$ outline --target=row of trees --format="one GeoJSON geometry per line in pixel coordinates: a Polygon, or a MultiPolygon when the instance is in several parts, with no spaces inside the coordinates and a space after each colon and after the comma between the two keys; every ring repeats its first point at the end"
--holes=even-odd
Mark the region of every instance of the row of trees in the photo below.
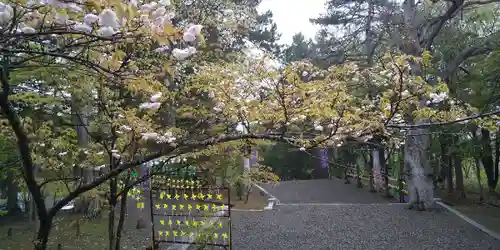
{"type": "MultiPolygon", "coordinates": [[[[387,123],[385,128],[393,128],[388,133],[378,138],[374,137],[370,142],[372,145],[365,145],[363,150],[374,150],[375,145],[383,146],[386,152],[395,150],[399,143],[390,143],[395,136],[401,138],[413,133],[419,134],[414,142],[420,144],[414,152],[419,152],[412,160],[425,167],[422,173],[429,178],[423,178],[427,184],[421,183],[420,187],[431,192],[429,183],[446,181],[448,191],[452,192],[455,178],[455,187],[461,197],[465,196],[462,166],[471,160],[477,168],[477,175],[486,174],[489,197],[494,197],[498,179],[499,146],[498,123],[499,94],[498,89],[498,43],[494,42],[498,39],[498,17],[499,11],[497,1],[406,1],[401,5],[393,1],[327,1],[325,14],[310,20],[323,27],[314,41],[305,39],[300,33],[295,36],[292,45],[287,48],[282,58],[286,61],[307,59],[318,67],[325,68],[332,64],[355,62],[362,67],[373,67],[389,52],[417,56],[424,50],[429,59],[428,63],[411,64],[411,74],[420,78],[430,86],[436,86],[439,81],[447,85],[448,95],[434,95],[438,100],[443,98],[444,102],[434,103],[427,98],[422,98],[420,103],[414,105],[431,107],[433,114],[420,123],[433,123],[428,126],[407,126],[411,121],[416,122],[414,107],[398,114],[394,109],[402,109],[397,105],[390,105],[388,113],[394,113],[393,119],[405,120],[405,126],[394,126],[387,123]],[[460,117],[471,117],[461,122],[454,121],[460,117]],[[490,119],[478,119],[486,117],[490,119]]],[[[369,154],[380,159],[369,164],[376,172],[380,172],[383,163],[380,153],[369,154]]],[[[381,92],[376,84],[371,84],[365,90],[372,99],[381,92]]],[[[410,137],[406,139],[405,146],[411,148],[410,137]]],[[[406,94],[405,90],[394,88],[395,92],[406,94]]],[[[406,160],[407,170],[411,169],[409,157],[406,160]]]]}
{"type": "MultiPolygon", "coordinates": [[[[407,0],[403,5],[387,1],[333,2],[328,4],[328,14],[315,21],[327,25],[341,25],[343,36],[335,38],[325,30],[320,33],[312,60],[304,60],[312,54],[301,51],[313,45],[285,48],[276,45],[276,30],[269,13],[259,16],[255,10],[260,1],[246,0],[131,2],[115,1],[51,1],[40,3],[11,0],[0,4],[0,62],[2,133],[5,139],[17,145],[19,164],[2,165],[2,169],[21,177],[35,204],[39,225],[34,249],[46,249],[53,220],[61,208],[73,200],[87,196],[103,196],[109,205],[109,249],[119,249],[125,211],[121,209],[118,222],[114,219],[117,207],[125,207],[127,199],[118,199],[137,183],[157,173],[158,167],[175,159],[190,161],[227,152],[227,148],[240,149],[242,144],[265,140],[281,141],[304,151],[317,147],[341,148],[353,144],[370,148],[375,169],[382,163],[379,152],[385,148],[404,144],[405,164],[410,177],[409,185],[411,202],[427,208],[433,201],[432,174],[428,153],[431,126],[470,122],[484,130],[495,131],[494,115],[500,112],[490,103],[475,104],[472,93],[466,99],[459,96],[466,78],[461,70],[479,72],[481,64],[493,57],[497,32],[491,19],[492,28],[471,28],[458,21],[463,16],[473,16],[484,8],[497,10],[497,3],[472,1],[418,2],[407,0]],[[45,205],[42,190],[49,183],[62,183],[66,188],[65,197],[48,209],[45,205]],[[446,47],[441,40],[450,36],[446,31],[452,34],[468,33],[471,38],[456,52],[456,44],[446,47]],[[152,169],[149,176],[138,177],[131,174],[146,162],[152,169]],[[273,54],[284,50],[280,60],[273,54]]],[[[495,83],[492,79],[481,78],[485,87],[495,83]]],[[[490,100],[499,100],[497,91],[490,100]]],[[[492,70],[480,75],[497,73],[492,70]]]]}

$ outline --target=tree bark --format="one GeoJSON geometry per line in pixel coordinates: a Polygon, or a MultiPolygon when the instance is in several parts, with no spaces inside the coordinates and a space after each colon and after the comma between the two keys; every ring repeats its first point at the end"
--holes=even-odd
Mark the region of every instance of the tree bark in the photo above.
{"type": "Polygon", "coordinates": [[[479,198],[481,202],[484,201],[484,191],[481,180],[481,174],[482,163],[481,159],[479,157],[475,157],[476,169],[475,167],[476,178],[478,182],[478,186],[480,194],[480,196],[479,198]]]}
{"type": "Polygon", "coordinates": [[[48,239],[52,226],[52,222],[53,218],[49,216],[43,218],[39,216],[39,226],[36,237],[34,249],[37,250],[46,250],[47,248],[48,239]]]}
{"type": "Polygon", "coordinates": [[[427,154],[429,142],[428,129],[424,128],[419,128],[408,131],[406,138],[405,149],[405,166],[406,170],[409,174],[407,184],[408,182],[409,207],[412,208],[416,206],[421,210],[429,208],[434,205],[434,191],[432,179],[432,170],[430,167],[427,154]]]}
{"type": "Polygon", "coordinates": [[[480,139],[481,145],[481,157],[482,161],[488,180],[488,187],[489,195],[493,195],[495,191],[498,181],[498,171],[495,169],[492,151],[490,136],[490,132],[486,129],[481,129],[481,135],[480,139]]]}
{"type": "MultiPolygon", "coordinates": [[[[108,213],[108,228],[109,246],[109,250],[113,250],[115,246],[116,242],[115,221],[115,211],[117,203],[117,180],[115,179],[111,179],[110,182],[109,202],[110,206],[108,213]]],[[[111,161],[115,161],[114,160],[113,157],[111,155],[111,161]]],[[[111,166],[114,166],[113,162],[112,162],[111,166]]]]}
{"type": "Polygon", "coordinates": [[[368,165],[369,165],[369,191],[372,192],[376,192],[375,185],[373,170],[373,151],[371,152],[369,156],[369,161],[370,161],[368,165]]]}
{"type": "Polygon", "coordinates": [[[115,249],[116,250],[121,250],[121,239],[123,231],[126,213],[127,207],[127,195],[125,194],[121,196],[120,205],[120,211],[118,223],[116,230],[115,249]]]}
{"type": "MultiPolygon", "coordinates": [[[[38,217],[40,221],[40,226],[38,229],[36,239],[34,246],[34,250],[45,250],[47,246],[47,243],[52,223],[52,216],[48,213],[40,186],[38,184],[35,177],[35,165],[34,165],[29,144],[29,140],[24,130],[19,117],[13,108],[8,97],[9,92],[10,94],[9,73],[5,67],[0,70],[0,81],[2,88],[2,92],[0,95],[0,107],[2,112],[8,120],[10,125],[16,136],[18,150],[22,160],[24,180],[28,189],[32,195],[32,199],[36,205],[38,217]]],[[[8,65],[9,58],[5,56],[4,61],[8,65]]]]}
{"type": "Polygon", "coordinates": [[[446,173],[447,189],[450,194],[454,192],[453,172],[453,159],[450,151],[452,150],[448,149],[447,151],[446,158],[446,173]]]}
{"type": "Polygon", "coordinates": [[[109,250],[113,250],[114,249],[116,240],[115,235],[115,209],[116,203],[114,204],[110,204],[110,207],[108,213],[108,236],[109,244],[108,248],[109,250]]]}
{"type": "Polygon", "coordinates": [[[380,190],[383,185],[382,170],[382,164],[381,153],[380,149],[376,148],[377,149],[373,149],[372,156],[373,154],[373,168],[372,168],[374,179],[374,187],[377,191],[380,190]]]}
{"type": "Polygon", "coordinates": [[[464,184],[464,178],[462,166],[462,160],[460,155],[455,151],[453,155],[454,162],[455,176],[456,185],[456,189],[459,193],[459,198],[466,198],[466,196],[464,184]]]}
{"type": "MultiPolygon", "coordinates": [[[[434,191],[432,179],[432,171],[427,153],[430,145],[430,134],[429,128],[420,128],[411,128],[407,133],[405,145],[405,166],[408,170],[409,174],[408,179],[409,204],[411,209],[414,205],[418,205],[420,209],[425,209],[434,205],[434,191]]],[[[406,33],[406,45],[404,51],[407,54],[417,57],[421,56],[422,50],[419,41],[417,21],[415,19],[417,8],[415,0],[405,0],[403,4],[403,14],[404,26],[406,33]]],[[[422,65],[418,62],[414,61],[410,61],[412,76],[423,76],[422,65]]],[[[428,123],[425,119],[418,121],[414,121],[413,114],[415,107],[408,109],[406,120],[410,124],[417,124],[428,123]]],[[[419,106],[425,106],[426,100],[422,99],[419,106]]]]}
{"type": "Polygon", "coordinates": [[[363,184],[361,180],[361,166],[363,163],[363,161],[359,155],[357,155],[356,160],[356,164],[355,162],[356,168],[356,184],[358,188],[362,188],[363,186],[363,184]]]}
{"type": "Polygon", "coordinates": [[[383,178],[385,194],[386,197],[390,197],[389,178],[389,166],[391,158],[390,157],[390,151],[387,152],[387,158],[385,158],[385,150],[384,152],[382,149],[382,153],[384,153],[384,155],[381,156],[382,159],[384,159],[384,165],[383,163],[384,169],[383,178]]]}

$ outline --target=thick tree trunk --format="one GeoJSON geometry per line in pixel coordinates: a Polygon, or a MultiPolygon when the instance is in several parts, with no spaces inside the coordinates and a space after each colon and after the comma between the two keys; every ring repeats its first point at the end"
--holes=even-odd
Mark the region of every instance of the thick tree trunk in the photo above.
{"type": "Polygon", "coordinates": [[[498,172],[495,168],[494,163],[490,138],[490,132],[486,129],[481,129],[481,135],[480,139],[481,143],[481,157],[482,161],[488,180],[488,186],[489,196],[493,195],[497,185],[498,181],[498,172]]]}
{"type": "Polygon", "coordinates": [[[375,185],[373,169],[373,165],[374,157],[373,151],[372,151],[369,156],[369,160],[370,158],[368,173],[369,171],[369,191],[372,192],[376,192],[375,185]]]}
{"type": "MultiPolygon", "coordinates": [[[[383,167],[384,165],[383,178],[385,194],[386,197],[390,197],[389,178],[389,172],[390,156],[390,151],[387,152],[388,157],[386,159],[384,154],[383,156],[382,154],[381,158],[384,159],[384,162],[383,167]]],[[[381,151],[384,153],[386,152],[381,151]]]]}
{"type": "MultiPolygon", "coordinates": [[[[409,130],[406,137],[405,150],[405,167],[409,170],[408,183],[409,202],[410,208],[417,204],[420,209],[425,209],[434,205],[434,190],[432,180],[432,171],[427,154],[430,143],[430,132],[428,128],[415,128],[409,130]]],[[[419,41],[418,22],[416,19],[417,6],[414,0],[405,0],[403,3],[403,15],[405,35],[405,47],[403,52],[409,55],[418,57],[421,56],[422,50],[419,41]]],[[[411,72],[414,77],[423,76],[422,66],[419,62],[413,61],[409,61],[411,68],[411,72]]],[[[429,122],[424,119],[416,122],[413,115],[414,107],[408,109],[406,120],[410,124],[421,124],[429,122]]],[[[422,99],[419,106],[425,106],[426,100],[422,99]]]]}
{"type": "Polygon", "coordinates": [[[380,150],[382,149],[374,149],[372,153],[373,155],[373,169],[374,181],[374,185],[376,190],[380,190],[383,186],[382,166],[383,162],[383,151],[380,150]]]}
{"type": "Polygon", "coordinates": [[[429,147],[429,130],[426,128],[419,128],[415,129],[411,129],[406,136],[405,151],[404,153],[405,157],[405,167],[407,172],[409,173],[407,181],[408,185],[409,205],[411,209],[415,206],[422,210],[432,207],[434,203],[434,191],[432,179],[432,170],[430,166],[427,154],[429,147]]]}

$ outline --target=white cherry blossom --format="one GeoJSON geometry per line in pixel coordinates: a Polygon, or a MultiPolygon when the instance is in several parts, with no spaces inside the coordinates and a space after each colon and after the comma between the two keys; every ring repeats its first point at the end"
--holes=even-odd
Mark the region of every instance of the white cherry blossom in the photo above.
{"type": "Polygon", "coordinates": [[[158,8],[154,11],[153,11],[152,15],[155,19],[156,18],[163,16],[166,12],[166,8],[164,7],[160,7],[158,8]]]}
{"type": "Polygon", "coordinates": [[[151,139],[156,140],[158,137],[158,133],[152,132],[148,132],[140,134],[142,135],[142,139],[147,140],[153,140],[151,139]]]}
{"type": "Polygon", "coordinates": [[[190,56],[196,53],[196,48],[192,47],[187,47],[189,48],[181,49],[177,49],[177,48],[172,51],[172,55],[175,56],[173,57],[180,61],[184,60],[190,56]]]}
{"type": "Polygon", "coordinates": [[[159,92],[157,93],[150,98],[151,102],[157,102],[159,98],[163,97],[162,96],[162,94],[163,93],[159,92]]]}
{"type": "Polygon", "coordinates": [[[89,25],[94,23],[98,21],[99,19],[99,17],[97,15],[93,14],[86,14],[84,17],[84,23],[85,23],[89,25]]]}
{"type": "Polygon", "coordinates": [[[113,10],[109,9],[104,9],[99,16],[98,24],[102,27],[110,27],[114,29],[118,29],[120,28],[120,24],[118,23],[118,19],[116,14],[113,10]]]}
{"type": "Polygon", "coordinates": [[[0,25],[6,24],[9,23],[13,16],[13,9],[10,5],[6,4],[0,2],[0,25]]]}
{"type": "Polygon", "coordinates": [[[162,6],[170,6],[171,5],[171,1],[169,0],[161,0],[158,4],[162,6]]]}
{"type": "Polygon", "coordinates": [[[74,31],[75,30],[81,32],[87,33],[91,33],[92,31],[92,27],[91,27],[85,23],[78,23],[73,26],[74,31]]]}
{"type": "Polygon", "coordinates": [[[157,48],[153,51],[160,53],[164,53],[167,52],[170,48],[167,46],[163,46],[161,47],[157,48]]]}
{"type": "Polygon", "coordinates": [[[35,33],[36,31],[35,29],[29,26],[25,26],[21,28],[21,31],[22,33],[31,34],[35,33]]]}
{"type": "Polygon", "coordinates": [[[431,93],[430,96],[431,100],[429,100],[433,103],[439,103],[447,99],[447,93],[443,92],[439,93],[431,93]]]}
{"type": "Polygon", "coordinates": [[[158,109],[161,105],[161,103],[155,102],[148,103],[150,102],[146,103],[143,103],[139,105],[139,108],[142,109],[158,109]]]}
{"type": "Polygon", "coordinates": [[[115,34],[116,34],[115,30],[111,27],[101,27],[98,31],[98,35],[104,37],[110,37],[114,35],[115,34]]]}
{"type": "Polygon", "coordinates": [[[183,36],[183,40],[187,42],[191,42],[195,41],[198,35],[200,35],[201,31],[203,27],[202,25],[192,25],[184,32],[183,36]]]}

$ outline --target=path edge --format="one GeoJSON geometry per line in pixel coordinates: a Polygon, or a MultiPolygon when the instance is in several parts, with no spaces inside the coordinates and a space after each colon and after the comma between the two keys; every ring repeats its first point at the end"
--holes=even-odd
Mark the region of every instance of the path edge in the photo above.
{"type": "Polygon", "coordinates": [[[500,234],[497,233],[487,228],[481,224],[467,216],[463,214],[457,210],[448,205],[445,204],[439,200],[436,200],[436,203],[454,214],[471,225],[483,232],[496,239],[500,241],[500,234]]]}
{"type": "Polygon", "coordinates": [[[275,206],[280,204],[280,203],[279,199],[278,199],[268,191],[261,186],[254,182],[252,182],[252,185],[259,189],[260,191],[264,193],[269,197],[268,202],[269,200],[269,204],[265,207],[264,206],[263,210],[273,210],[275,206]]]}

